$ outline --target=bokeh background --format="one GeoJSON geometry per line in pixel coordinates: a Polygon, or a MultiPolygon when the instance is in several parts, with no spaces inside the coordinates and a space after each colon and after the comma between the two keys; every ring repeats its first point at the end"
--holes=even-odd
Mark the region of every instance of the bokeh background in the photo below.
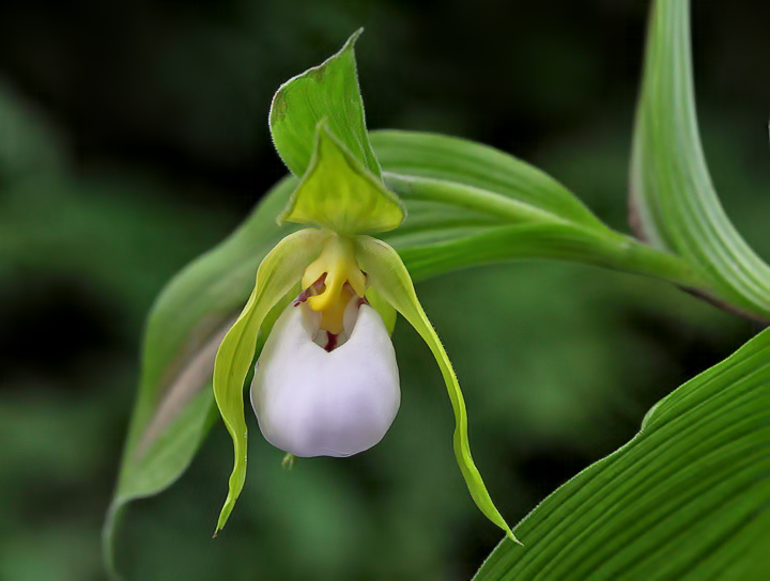
{"type": "MultiPolygon", "coordinates": [[[[270,97],[281,82],[328,57],[359,25],[367,28],[357,48],[369,126],[438,131],[483,141],[538,165],[562,181],[612,226],[627,232],[625,191],[630,142],[648,2],[639,0],[439,1],[374,0],[354,1],[71,1],[9,0],[0,4],[0,579],[11,581],[86,581],[103,579],[99,533],[112,491],[138,376],[138,354],[144,317],[162,286],[186,263],[227,236],[284,170],[272,147],[266,124],[270,97]]],[[[634,435],[647,408],[678,385],[732,352],[759,329],[756,325],[720,311],[662,283],[579,265],[533,262],[465,271],[420,284],[419,292],[456,365],[467,398],[475,456],[502,513],[515,523],[557,486],[634,435]]],[[[280,470],[281,453],[263,442],[252,420],[250,470],[245,492],[227,530],[213,542],[210,537],[229,474],[232,450],[223,426],[216,425],[188,473],[162,496],[133,504],[119,538],[119,563],[130,580],[468,580],[501,536],[471,504],[451,450],[452,415],[438,371],[413,331],[400,324],[395,337],[403,378],[402,412],[381,445],[353,459],[300,461],[292,472],[280,470]]],[[[769,257],[770,165],[767,130],[770,3],[737,0],[728,4],[696,2],[693,27],[699,112],[708,160],[728,213],[759,252],[769,257]]]]}

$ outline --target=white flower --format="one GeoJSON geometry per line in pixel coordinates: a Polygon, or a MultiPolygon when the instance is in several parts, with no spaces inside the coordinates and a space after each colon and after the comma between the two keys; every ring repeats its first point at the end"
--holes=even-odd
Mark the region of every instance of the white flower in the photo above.
{"type": "Polygon", "coordinates": [[[258,362],[251,388],[251,400],[263,435],[274,446],[299,457],[327,456],[346,457],[369,449],[381,440],[394,420],[400,404],[399,376],[394,348],[380,315],[371,307],[354,296],[345,309],[343,332],[333,337],[320,328],[321,314],[312,310],[303,302],[295,302],[282,313],[269,336],[258,362]]]}

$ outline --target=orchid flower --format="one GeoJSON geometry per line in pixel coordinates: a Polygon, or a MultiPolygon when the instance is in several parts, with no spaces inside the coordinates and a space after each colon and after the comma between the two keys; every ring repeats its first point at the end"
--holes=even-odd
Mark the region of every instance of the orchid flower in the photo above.
{"type": "Polygon", "coordinates": [[[267,254],[258,268],[255,287],[245,307],[219,346],[214,369],[214,390],[218,407],[234,443],[235,461],[226,500],[217,523],[217,532],[223,528],[245,483],[248,438],[242,390],[260,343],[264,345],[255,367],[250,394],[261,432],[272,445],[296,457],[330,456],[344,457],[363,452],[380,442],[396,417],[401,399],[396,353],[390,337],[398,312],[411,324],[427,344],[441,369],[455,416],[454,451],[472,498],[484,514],[513,540],[517,540],[494,505],[470,454],[464,399],[448,356],[419,302],[410,275],[395,249],[373,236],[397,228],[407,216],[399,198],[385,188],[365,130],[357,83],[350,94],[327,89],[325,84],[350,88],[350,79],[356,80],[352,47],[358,33],[332,59],[285,84],[276,96],[270,116],[275,144],[288,167],[302,178],[278,221],[306,226],[284,238],[267,254]],[[318,99],[313,111],[327,111],[320,120],[292,113],[294,94],[306,101],[318,99]],[[354,112],[349,124],[333,111],[335,105],[354,112]],[[337,97],[348,102],[334,104],[337,97]]]}

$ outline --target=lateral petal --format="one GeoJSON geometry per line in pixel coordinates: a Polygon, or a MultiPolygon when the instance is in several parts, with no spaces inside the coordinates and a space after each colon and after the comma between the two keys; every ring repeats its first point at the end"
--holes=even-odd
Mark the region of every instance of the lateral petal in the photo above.
{"type": "Polygon", "coordinates": [[[391,304],[417,331],[429,347],[442,373],[455,416],[455,428],[453,436],[453,445],[456,458],[471,496],[478,507],[491,521],[502,529],[511,540],[519,542],[495,506],[471,455],[468,434],[468,421],[466,407],[460,386],[447,354],[418,299],[409,273],[395,250],[383,241],[366,236],[359,236],[358,241],[357,259],[363,271],[367,274],[369,283],[378,291],[382,298],[391,304]]]}

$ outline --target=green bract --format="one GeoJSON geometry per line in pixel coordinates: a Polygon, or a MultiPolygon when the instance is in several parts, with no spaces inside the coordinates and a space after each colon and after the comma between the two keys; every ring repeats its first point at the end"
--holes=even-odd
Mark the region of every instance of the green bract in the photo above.
{"type": "Polygon", "coordinates": [[[280,87],[273,100],[269,117],[271,132],[277,151],[291,172],[298,177],[303,176],[311,162],[317,124],[324,119],[338,140],[376,177],[380,177],[380,166],[370,144],[366,127],[363,103],[358,84],[354,51],[354,45],[361,33],[361,29],[354,33],[339,52],[320,65],[312,68],[288,81],[280,87]]]}
{"type": "Polygon", "coordinates": [[[385,189],[382,181],[369,172],[353,155],[349,153],[330,131],[326,120],[319,122],[317,127],[314,153],[309,166],[298,187],[291,197],[289,204],[279,218],[279,222],[288,221],[302,224],[319,226],[341,234],[357,234],[385,232],[397,228],[405,219],[405,211],[398,197],[385,189]]]}

